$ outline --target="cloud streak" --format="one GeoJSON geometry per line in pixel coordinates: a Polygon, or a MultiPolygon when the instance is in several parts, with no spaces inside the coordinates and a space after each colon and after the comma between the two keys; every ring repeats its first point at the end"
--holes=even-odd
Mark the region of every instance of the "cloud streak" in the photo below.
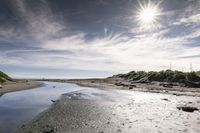
{"type": "MultiPolygon", "coordinates": [[[[182,70],[184,65],[184,70],[189,70],[189,64],[193,62],[194,69],[197,70],[200,68],[200,64],[199,60],[200,56],[200,45],[197,43],[200,35],[199,16],[199,11],[191,12],[191,6],[186,9],[186,12],[182,12],[182,15],[178,15],[180,19],[176,19],[176,11],[172,10],[170,15],[166,13],[164,17],[174,17],[173,22],[160,22],[162,26],[150,32],[140,32],[135,25],[135,22],[127,16],[116,16],[119,18],[127,18],[128,24],[120,25],[120,27],[126,27],[126,30],[116,31],[108,24],[103,26],[102,31],[94,31],[90,33],[77,28],[70,24],[70,20],[66,21],[65,15],[60,15],[56,16],[55,12],[52,8],[52,5],[45,0],[40,0],[39,3],[29,3],[24,0],[16,0],[13,6],[18,18],[20,18],[20,23],[25,26],[19,27],[12,25],[5,28],[1,26],[0,37],[0,60],[1,64],[5,65],[42,68],[60,69],[64,70],[69,69],[101,71],[105,71],[117,73],[122,72],[126,72],[132,70],[155,70],[168,69],[170,62],[173,66],[173,69],[182,70]],[[191,16],[186,16],[186,14],[190,12],[191,16]],[[37,6],[32,7],[31,4],[36,4],[37,6]],[[7,47],[5,48],[5,43],[7,43],[7,47]],[[11,45],[15,47],[10,48],[11,45]]],[[[111,6],[108,2],[102,1],[96,5],[99,6],[111,6]]],[[[165,11],[164,6],[162,11],[165,11]]],[[[81,25],[84,26],[85,23],[81,25]]]]}

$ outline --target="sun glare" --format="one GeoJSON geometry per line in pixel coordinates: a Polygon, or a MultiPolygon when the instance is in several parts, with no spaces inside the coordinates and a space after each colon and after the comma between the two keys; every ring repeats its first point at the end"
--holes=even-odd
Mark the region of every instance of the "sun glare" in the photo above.
{"type": "Polygon", "coordinates": [[[143,4],[139,3],[140,7],[138,10],[137,14],[136,18],[137,17],[138,22],[143,29],[152,29],[157,27],[158,25],[158,20],[161,13],[161,12],[158,5],[154,4],[149,1],[147,2],[149,3],[145,3],[143,4]]]}

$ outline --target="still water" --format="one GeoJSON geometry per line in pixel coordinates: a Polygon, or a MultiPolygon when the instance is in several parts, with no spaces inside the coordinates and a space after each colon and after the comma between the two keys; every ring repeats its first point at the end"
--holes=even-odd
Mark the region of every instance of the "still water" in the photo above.
{"type": "Polygon", "coordinates": [[[47,109],[53,104],[52,100],[60,99],[59,98],[62,94],[75,91],[81,90],[84,88],[73,84],[64,83],[50,82],[44,82],[44,86],[32,89],[14,92],[8,93],[0,97],[0,133],[12,133],[16,131],[16,129],[27,123],[37,116],[40,113],[47,109]]]}

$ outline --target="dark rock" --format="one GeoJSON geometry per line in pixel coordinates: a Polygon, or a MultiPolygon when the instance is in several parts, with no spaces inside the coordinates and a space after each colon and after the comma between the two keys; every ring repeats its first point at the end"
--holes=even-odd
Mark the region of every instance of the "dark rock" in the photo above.
{"type": "Polygon", "coordinates": [[[162,86],[165,87],[169,88],[173,88],[173,84],[169,83],[163,83],[162,86]]]}
{"type": "Polygon", "coordinates": [[[195,107],[189,107],[183,106],[181,107],[177,107],[177,109],[187,112],[192,112],[200,110],[199,109],[195,107]]]}
{"type": "Polygon", "coordinates": [[[162,98],[164,99],[162,99],[160,100],[170,101],[166,98],[162,98]]]}
{"type": "Polygon", "coordinates": [[[115,83],[116,86],[120,86],[122,84],[120,83],[115,83]]]}
{"type": "Polygon", "coordinates": [[[52,103],[53,101],[53,103],[57,101],[53,100],[51,100],[52,103]]]}
{"type": "Polygon", "coordinates": [[[128,87],[129,85],[128,84],[120,83],[115,83],[116,86],[121,86],[128,87]]]}
{"type": "Polygon", "coordinates": [[[134,88],[130,86],[129,89],[133,89],[134,88]]]}
{"type": "Polygon", "coordinates": [[[164,84],[163,87],[172,88],[174,86],[171,84],[164,84]]]}
{"type": "Polygon", "coordinates": [[[122,130],[120,129],[118,129],[117,132],[122,132],[122,130]]]}
{"type": "Polygon", "coordinates": [[[200,82],[194,82],[187,80],[185,82],[186,86],[190,87],[199,88],[200,88],[200,82]]]}
{"type": "Polygon", "coordinates": [[[129,85],[132,87],[138,87],[134,84],[129,85]]]}
{"type": "Polygon", "coordinates": [[[181,94],[173,93],[173,95],[177,96],[181,96],[181,94]]]}
{"type": "Polygon", "coordinates": [[[55,131],[53,126],[52,126],[47,125],[42,128],[42,133],[54,133],[55,131]]]}

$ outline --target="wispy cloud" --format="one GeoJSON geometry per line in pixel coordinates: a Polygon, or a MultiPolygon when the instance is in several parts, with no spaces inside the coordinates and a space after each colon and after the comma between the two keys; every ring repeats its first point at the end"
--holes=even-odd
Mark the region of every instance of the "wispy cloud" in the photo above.
{"type": "MultiPolygon", "coordinates": [[[[193,62],[194,69],[198,70],[200,66],[199,58],[200,60],[200,45],[194,45],[199,38],[200,34],[199,18],[200,18],[198,11],[192,12],[190,8],[178,15],[178,19],[175,18],[177,12],[171,11],[165,14],[167,16],[174,17],[173,21],[168,22],[164,21],[160,22],[161,27],[152,31],[140,31],[132,20],[127,17],[130,25],[120,25],[120,27],[126,27],[126,31],[116,32],[108,25],[101,29],[102,35],[97,35],[92,38],[88,39],[88,33],[80,30],[74,29],[72,33],[70,24],[64,22],[62,17],[55,15],[47,1],[43,0],[40,0],[41,4],[33,8],[24,0],[16,0],[14,7],[24,26],[19,28],[12,26],[1,28],[0,35],[0,41],[5,42],[15,43],[16,49],[0,50],[0,63],[4,65],[50,68],[59,69],[72,69],[102,71],[123,72],[133,70],[155,70],[168,69],[170,62],[173,66],[173,69],[182,70],[183,66],[185,70],[189,70],[189,64],[193,62]],[[22,48],[23,44],[27,46],[26,48],[22,48]],[[185,15],[189,12],[189,16],[185,15]],[[177,27],[181,32],[177,31],[177,27]]],[[[98,4],[109,4],[105,1],[102,1],[98,4]]],[[[163,17],[159,19],[164,19],[163,17]]]]}

